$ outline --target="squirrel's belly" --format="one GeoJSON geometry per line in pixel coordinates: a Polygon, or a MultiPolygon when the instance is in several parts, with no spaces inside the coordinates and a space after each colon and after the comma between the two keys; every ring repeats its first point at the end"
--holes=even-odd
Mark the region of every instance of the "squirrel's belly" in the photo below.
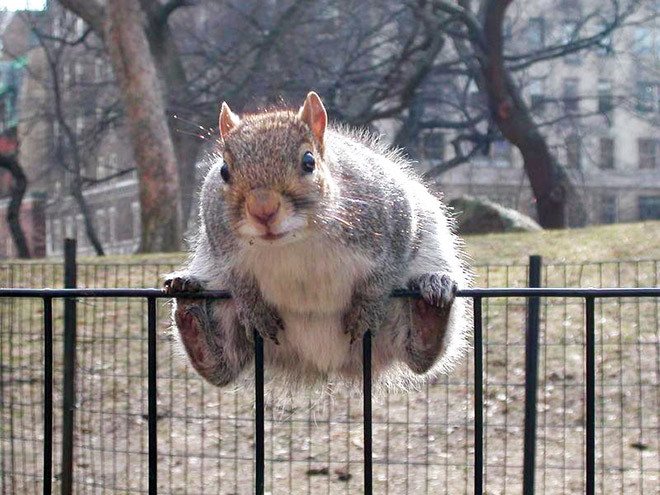
{"type": "Polygon", "coordinates": [[[280,340],[283,345],[287,345],[299,358],[315,366],[322,372],[328,372],[340,369],[348,358],[350,349],[350,337],[343,332],[341,314],[299,314],[285,311],[282,315],[284,321],[285,329],[280,340]]]}

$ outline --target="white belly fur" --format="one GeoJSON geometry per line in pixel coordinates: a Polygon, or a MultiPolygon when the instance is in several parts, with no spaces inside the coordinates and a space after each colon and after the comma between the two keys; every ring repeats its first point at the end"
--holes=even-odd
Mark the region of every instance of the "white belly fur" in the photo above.
{"type": "Polygon", "coordinates": [[[351,253],[343,247],[334,245],[324,239],[314,238],[296,243],[279,246],[256,246],[245,253],[242,265],[255,276],[265,299],[276,307],[285,324],[285,330],[280,340],[281,345],[288,348],[301,359],[316,366],[320,371],[326,372],[340,367],[348,356],[350,338],[343,332],[342,317],[350,302],[355,282],[364,276],[374,265],[374,260],[351,253]]]}

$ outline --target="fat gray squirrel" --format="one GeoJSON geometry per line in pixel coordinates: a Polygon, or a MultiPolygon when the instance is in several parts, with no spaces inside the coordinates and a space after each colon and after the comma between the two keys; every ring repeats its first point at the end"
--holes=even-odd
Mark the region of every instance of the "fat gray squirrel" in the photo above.
{"type": "Polygon", "coordinates": [[[255,329],[264,339],[265,365],[292,384],[333,380],[351,382],[362,371],[362,336],[372,330],[372,369],[374,380],[389,387],[409,388],[441,372],[447,372],[464,351],[471,326],[468,299],[455,297],[457,289],[467,287],[471,279],[445,207],[414,174],[407,160],[366,133],[327,125],[327,115],[320,97],[311,91],[299,111],[275,111],[237,117],[224,102],[219,116],[220,148],[201,189],[200,225],[186,269],[166,276],[164,289],[169,293],[228,289],[233,297],[223,301],[177,297],[173,311],[175,331],[193,367],[207,381],[220,387],[235,382],[253,359],[252,335],[255,329]],[[389,297],[394,288],[408,288],[420,291],[422,299],[389,297]]]}

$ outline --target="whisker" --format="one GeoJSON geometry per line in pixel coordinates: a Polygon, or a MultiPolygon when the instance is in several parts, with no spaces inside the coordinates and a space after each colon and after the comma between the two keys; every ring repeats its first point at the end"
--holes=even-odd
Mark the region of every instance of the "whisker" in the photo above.
{"type": "Polygon", "coordinates": [[[206,131],[208,135],[211,131],[211,129],[205,127],[187,119],[181,117],[174,113],[173,118],[198,129],[202,131],[206,131]]]}
{"type": "Polygon", "coordinates": [[[175,129],[177,133],[183,134],[186,135],[193,136],[205,141],[210,141],[209,137],[207,134],[206,136],[201,134],[185,131],[181,129],[175,129]]]}

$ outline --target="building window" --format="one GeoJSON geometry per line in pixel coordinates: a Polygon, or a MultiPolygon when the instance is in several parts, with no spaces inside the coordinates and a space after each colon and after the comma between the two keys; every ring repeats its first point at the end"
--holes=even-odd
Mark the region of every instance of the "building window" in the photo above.
{"type": "Polygon", "coordinates": [[[431,132],[423,135],[422,142],[424,156],[426,160],[432,163],[438,163],[444,160],[445,143],[443,133],[437,132],[431,132]]]}
{"type": "Polygon", "coordinates": [[[107,159],[104,154],[99,154],[97,161],[96,179],[99,180],[104,179],[108,175],[107,164],[107,159]]]}
{"type": "Polygon", "coordinates": [[[75,124],[76,128],[76,134],[79,139],[82,136],[85,124],[83,115],[78,115],[76,118],[75,124]]]}
{"type": "Polygon", "coordinates": [[[83,80],[83,66],[81,62],[80,61],[76,61],[74,65],[74,72],[75,82],[80,84],[83,80]]]}
{"type": "Polygon", "coordinates": [[[132,233],[133,243],[137,246],[139,246],[141,234],[141,217],[140,206],[138,202],[134,202],[131,204],[132,222],[132,233]]]}
{"type": "Polygon", "coordinates": [[[84,32],[85,27],[84,22],[82,18],[78,17],[75,22],[75,30],[76,36],[81,37],[84,32]]]}
{"type": "Polygon", "coordinates": [[[599,223],[605,224],[609,224],[616,223],[617,219],[617,200],[616,196],[612,195],[602,195],[599,199],[599,207],[598,211],[599,217],[599,223]]]}
{"type": "Polygon", "coordinates": [[[643,196],[638,198],[639,214],[639,220],[656,220],[660,219],[660,196],[643,196]]]}
{"type": "Polygon", "coordinates": [[[69,239],[74,239],[76,236],[76,227],[74,219],[72,216],[68,216],[65,221],[65,230],[66,238],[69,239]]]}
{"type": "Polygon", "coordinates": [[[566,151],[567,163],[568,167],[575,169],[581,169],[581,139],[579,135],[574,134],[566,137],[566,151]]]}
{"type": "MultiPolygon", "coordinates": [[[[567,20],[560,25],[560,43],[563,45],[570,45],[575,41],[578,35],[578,25],[577,21],[567,20]]],[[[580,64],[580,54],[576,50],[575,52],[567,53],[563,58],[564,62],[568,64],[580,64]]]]}
{"type": "Polygon", "coordinates": [[[97,232],[97,236],[100,242],[105,245],[107,238],[107,226],[106,213],[104,209],[99,209],[96,216],[97,232]]]}
{"type": "Polygon", "coordinates": [[[53,244],[53,252],[58,253],[62,246],[62,241],[61,220],[53,220],[53,230],[52,234],[53,244]]]}
{"type": "Polygon", "coordinates": [[[60,125],[59,121],[55,120],[54,119],[52,126],[53,145],[54,147],[58,147],[59,145],[61,136],[60,131],[60,125]]]}
{"type": "Polygon", "coordinates": [[[108,167],[110,171],[110,173],[114,173],[118,170],[117,165],[117,154],[113,152],[109,154],[108,159],[108,167]]]}
{"type": "Polygon", "coordinates": [[[658,83],[648,82],[637,82],[636,87],[636,97],[637,103],[636,107],[639,112],[647,113],[655,111],[660,97],[658,83]]]}
{"type": "Polygon", "coordinates": [[[649,27],[639,26],[635,28],[633,36],[633,53],[638,56],[647,56],[651,54],[653,45],[652,31],[649,27]]]}
{"type": "Polygon", "coordinates": [[[530,101],[531,109],[534,110],[541,111],[543,108],[545,100],[545,80],[542,78],[531,78],[529,86],[530,101]]]}
{"type": "Polygon", "coordinates": [[[104,72],[103,73],[104,65],[103,61],[101,58],[97,57],[94,62],[94,79],[97,83],[102,81],[104,72]]]}
{"type": "MultiPolygon", "coordinates": [[[[611,32],[602,37],[597,43],[596,51],[597,55],[602,57],[610,55],[614,52],[614,48],[613,43],[611,32]]],[[[598,33],[602,33],[607,29],[609,29],[609,25],[605,23],[601,23],[598,28],[598,33]]]]}
{"type": "Polygon", "coordinates": [[[473,163],[478,166],[491,167],[508,167],[511,165],[512,155],[512,147],[510,143],[504,139],[495,139],[490,144],[489,152],[487,156],[480,156],[473,159],[473,163]]]}
{"type": "Polygon", "coordinates": [[[52,224],[50,220],[46,219],[45,223],[46,245],[46,255],[48,255],[52,253],[54,249],[53,248],[52,228],[52,224]]]}
{"type": "Polygon", "coordinates": [[[648,138],[638,138],[639,169],[655,169],[658,165],[658,154],[659,140],[648,138]]]}
{"type": "Polygon", "coordinates": [[[76,217],[77,241],[80,247],[83,248],[87,245],[87,238],[85,234],[84,218],[82,214],[78,214],[76,217]]]}
{"type": "Polygon", "coordinates": [[[491,142],[491,153],[493,165],[499,167],[506,167],[510,166],[511,162],[512,149],[511,144],[507,141],[503,139],[499,139],[491,142]]]}
{"type": "Polygon", "coordinates": [[[607,137],[600,137],[600,162],[599,164],[601,169],[608,170],[614,168],[614,139],[607,137]]]}
{"type": "Polygon", "coordinates": [[[579,112],[579,100],[578,93],[579,83],[579,79],[575,78],[567,78],[563,80],[563,99],[564,107],[567,112],[579,112]]]}
{"type": "Polygon", "coordinates": [[[66,87],[68,87],[70,83],[71,75],[71,71],[69,65],[65,63],[62,68],[62,72],[63,84],[66,87]]]}
{"type": "Polygon", "coordinates": [[[608,113],[612,111],[614,104],[613,100],[612,87],[612,81],[608,79],[599,79],[597,88],[598,94],[598,111],[602,113],[608,113]]]}
{"type": "Polygon", "coordinates": [[[528,42],[530,50],[537,50],[543,48],[545,44],[545,22],[544,18],[540,17],[530,18],[527,32],[528,36],[528,42]]]}
{"type": "Polygon", "coordinates": [[[472,80],[468,85],[467,94],[467,102],[471,107],[478,108],[483,108],[487,106],[487,101],[485,97],[479,89],[476,83],[472,80]]]}
{"type": "Polygon", "coordinates": [[[109,242],[112,246],[117,241],[116,233],[116,207],[109,207],[109,242]]]}
{"type": "Polygon", "coordinates": [[[61,36],[62,32],[62,18],[58,16],[55,16],[53,20],[53,25],[52,32],[54,37],[58,38],[61,36]]]}

